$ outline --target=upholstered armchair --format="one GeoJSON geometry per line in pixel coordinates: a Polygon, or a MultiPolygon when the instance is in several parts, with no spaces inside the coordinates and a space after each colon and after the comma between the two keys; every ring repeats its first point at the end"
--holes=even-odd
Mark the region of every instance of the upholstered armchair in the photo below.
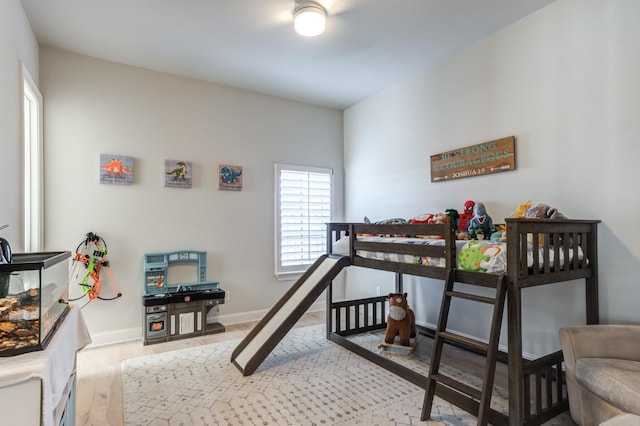
{"type": "Polygon", "coordinates": [[[565,361],[565,371],[571,415],[574,421],[582,426],[598,425],[607,420],[623,413],[631,413],[640,416],[640,325],[587,325],[560,329],[560,339],[565,361]]]}

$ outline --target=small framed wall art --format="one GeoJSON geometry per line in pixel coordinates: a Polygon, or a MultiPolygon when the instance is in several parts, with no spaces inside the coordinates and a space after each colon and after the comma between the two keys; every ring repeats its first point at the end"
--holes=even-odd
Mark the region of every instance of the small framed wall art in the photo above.
{"type": "Polygon", "coordinates": [[[187,161],[177,160],[165,160],[164,175],[165,186],[169,187],[184,188],[192,188],[192,163],[187,161]]]}
{"type": "Polygon", "coordinates": [[[242,191],[242,166],[226,165],[219,165],[219,178],[218,176],[220,190],[225,190],[242,191]]]}
{"type": "Polygon", "coordinates": [[[100,154],[100,183],[105,184],[117,184],[130,185],[133,183],[134,171],[133,173],[134,158],[129,156],[105,154],[100,154]]]}

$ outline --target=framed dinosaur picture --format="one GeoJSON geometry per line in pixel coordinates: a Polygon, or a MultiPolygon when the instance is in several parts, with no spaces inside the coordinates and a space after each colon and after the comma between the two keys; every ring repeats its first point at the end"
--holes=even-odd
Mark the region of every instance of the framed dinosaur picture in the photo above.
{"type": "Polygon", "coordinates": [[[219,190],[224,190],[241,191],[243,185],[242,166],[238,166],[222,164],[219,167],[219,190]]]}
{"type": "Polygon", "coordinates": [[[169,187],[184,188],[192,188],[192,163],[187,161],[177,160],[165,160],[164,177],[165,186],[169,187]]]}
{"type": "Polygon", "coordinates": [[[100,154],[100,183],[105,184],[119,184],[130,185],[133,183],[134,171],[134,158],[129,156],[106,154],[100,154]]]}

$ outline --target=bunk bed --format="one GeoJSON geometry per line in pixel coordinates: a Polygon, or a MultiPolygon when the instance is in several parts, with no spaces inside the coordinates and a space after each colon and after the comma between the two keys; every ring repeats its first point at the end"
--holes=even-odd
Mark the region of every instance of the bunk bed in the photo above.
{"type": "MultiPolygon", "coordinates": [[[[503,355],[508,364],[509,408],[508,414],[490,410],[489,419],[490,424],[531,425],[541,424],[568,409],[568,400],[562,372],[563,359],[561,349],[533,360],[524,359],[522,337],[523,327],[522,304],[527,288],[578,279],[585,284],[586,324],[599,323],[598,288],[597,228],[598,220],[560,220],[515,218],[506,220],[506,268],[502,273],[507,279],[507,316],[508,352],[503,355]]],[[[350,265],[394,272],[396,292],[403,292],[403,275],[407,274],[444,281],[453,270],[455,282],[491,287],[496,279],[496,273],[462,270],[458,264],[458,255],[464,242],[457,241],[454,226],[447,224],[416,225],[412,224],[382,225],[351,223],[328,223],[327,228],[327,253],[334,253],[338,245],[342,246],[342,254],[349,257],[350,265]],[[433,243],[419,244],[414,237],[402,242],[407,237],[439,236],[433,243]]],[[[426,376],[354,343],[348,336],[386,328],[385,295],[353,300],[333,301],[333,289],[331,284],[327,290],[327,338],[423,388],[428,384],[426,376]]],[[[476,415],[478,408],[460,401],[456,405],[476,415]]],[[[432,331],[422,328],[422,332],[433,335],[432,331]]]]}

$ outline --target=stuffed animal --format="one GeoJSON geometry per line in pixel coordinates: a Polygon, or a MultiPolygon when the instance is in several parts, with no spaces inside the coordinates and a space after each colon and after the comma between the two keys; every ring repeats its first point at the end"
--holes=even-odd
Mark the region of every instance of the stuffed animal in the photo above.
{"type": "Polygon", "coordinates": [[[410,338],[416,338],[416,331],[415,314],[408,305],[407,298],[407,293],[390,293],[388,297],[389,303],[389,313],[387,319],[387,326],[385,336],[385,343],[389,344],[393,344],[396,336],[399,336],[401,345],[406,346],[410,346],[410,338]]]}
{"type": "Polygon", "coordinates": [[[437,224],[442,224],[449,223],[450,219],[448,215],[444,212],[439,212],[435,214],[434,214],[433,218],[432,218],[430,223],[437,224]]]}
{"type": "Polygon", "coordinates": [[[459,215],[456,209],[446,209],[445,212],[446,214],[449,218],[449,222],[453,224],[454,224],[455,228],[458,229],[459,223],[459,215]]]}
{"type": "MultiPolygon", "coordinates": [[[[450,218],[446,213],[442,212],[436,213],[426,213],[416,217],[412,218],[410,221],[411,224],[444,224],[450,222],[450,218]]],[[[441,239],[445,237],[442,235],[417,235],[418,238],[431,239],[441,239]]]]}
{"type": "Polygon", "coordinates": [[[492,218],[487,214],[486,209],[483,203],[476,203],[474,206],[474,215],[468,224],[468,231],[470,236],[478,239],[482,239],[485,237],[488,239],[495,229],[493,225],[492,218]]]}
{"type": "MultiPolygon", "coordinates": [[[[372,222],[366,215],[363,220],[365,224],[386,225],[407,224],[410,222],[403,218],[396,218],[386,219],[374,222],[372,222]]],[[[404,237],[407,235],[401,234],[380,234],[377,236],[384,237],[404,237]]],[[[370,233],[366,235],[371,235],[370,233]]]]}
{"type": "Polygon", "coordinates": [[[419,216],[413,218],[408,222],[411,224],[438,224],[449,223],[449,216],[443,212],[437,213],[425,213],[419,216]]]}
{"type": "MultiPolygon", "coordinates": [[[[540,219],[566,219],[567,217],[555,208],[553,208],[546,204],[537,204],[526,211],[525,217],[529,218],[540,219]]],[[[565,240],[563,235],[560,235],[559,237],[562,244],[572,245],[574,240],[570,237],[565,240]]],[[[538,238],[538,244],[543,245],[543,236],[541,233],[538,238]]],[[[529,236],[528,241],[531,242],[531,236],[529,236]]],[[[549,236],[553,238],[553,234],[549,236]]]]}
{"type": "Polygon", "coordinates": [[[424,213],[423,215],[417,216],[413,218],[408,222],[411,224],[424,224],[433,223],[432,221],[435,215],[432,213],[424,213]]]}
{"type": "Polygon", "coordinates": [[[400,218],[396,218],[380,220],[381,221],[372,222],[369,218],[365,216],[363,221],[366,224],[386,225],[391,224],[405,224],[409,223],[406,219],[400,218]]]}
{"type": "Polygon", "coordinates": [[[532,204],[531,199],[527,201],[522,203],[518,205],[517,209],[508,216],[510,218],[516,218],[525,217],[527,211],[531,208],[532,204]]]}
{"type": "Polygon", "coordinates": [[[472,219],[474,215],[473,210],[475,205],[475,201],[469,200],[464,203],[464,208],[463,212],[459,214],[458,219],[458,231],[463,232],[468,232],[468,222],[472,219]]]}
{"type": "Polygon", "coordinates": [[[553,208],[546,204],[538,204],[533,206],[526,210],[525,217],[529,218],[544,219],[566,219],[566,216],[565,216],[555,208],[553,208]]]}
{"type": "Polygon", "coordinates": [[[496,230],[492,235],[491,233],[490,239],[495,241],[499,241],[503,242],[506,241],[506,226],[504,225],[498,225],[497,229],[496,230]]]}

